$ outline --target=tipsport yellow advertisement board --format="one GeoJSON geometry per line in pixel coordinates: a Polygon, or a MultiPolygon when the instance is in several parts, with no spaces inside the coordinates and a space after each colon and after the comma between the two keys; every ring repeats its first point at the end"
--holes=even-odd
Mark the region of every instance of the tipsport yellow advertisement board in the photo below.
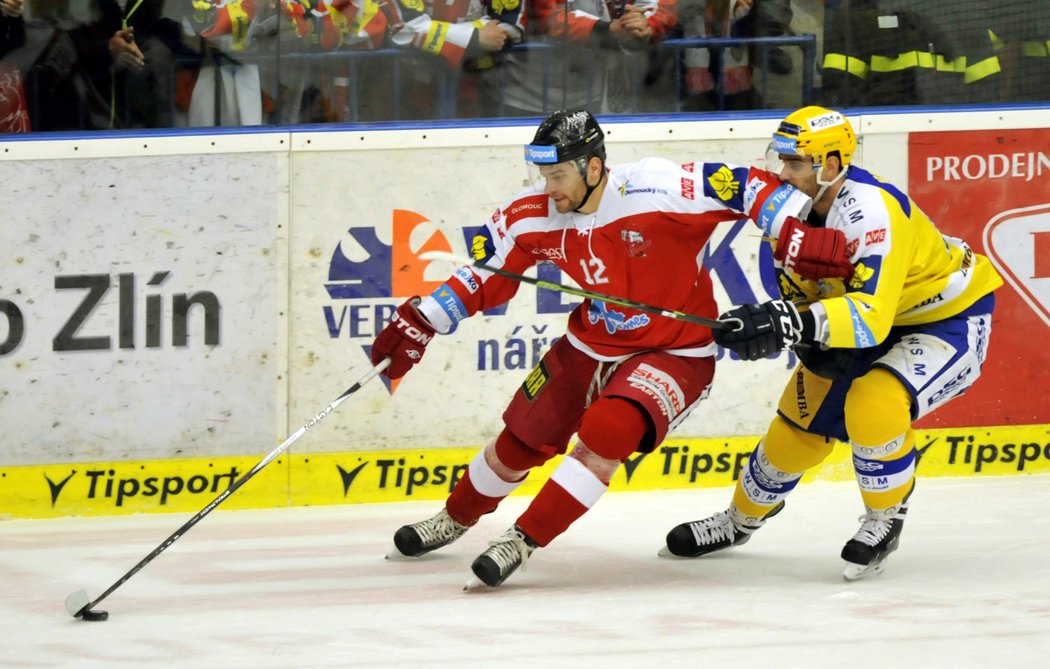
{"type": "MultiPolygon", "coordinates": [[[[252,469],[259,460],[238,457],[0,468],[0,518],[41,518],[80,515],[114,515],[145,512],[197,512],[252,469]]],[[[445,499],[465,471],[478,449],[473,447],[283,455],[250,479],[223,503],[222,509],[373,503],[445,499]]],[[[918,477],[983,477],[1050,473],[1050,426],[922,430],[917,432],[918,477]]],[[[651,453],[633,455],[616,473],[609,490],[618,492],[727,487],[735,485],[758,438],[738,437],[729,439],[670,439],[651,453]]],[[[840,443],[823,465],[807,473],[803,481],[851,481],[854,475],[848,446],[840,443]]],[[[532,473],[514,495],[534,495],[561,460],[557,457],[532,473]]]]}

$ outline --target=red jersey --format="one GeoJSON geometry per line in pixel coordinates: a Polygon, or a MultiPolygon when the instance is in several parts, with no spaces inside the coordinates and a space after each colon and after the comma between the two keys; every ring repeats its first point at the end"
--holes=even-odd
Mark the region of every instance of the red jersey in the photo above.
{"type": "MultiPolygon", "coordinates": [[[[717,319],[718,311],[707,268],[702,265],[703,249],[719,223],[749,218],[774,239],[787,216],[804,217],[810,208],[809,198],[767,171],[718,163],[676,164],[662,158],[647,158],[638,162],[607,167],[608,180],[596,212],[559,214],[541,189],[526,189],[499,208],[472,241],[473,258],[517,274],[542,261],[551,261],[582,288],[659,307],[717,319]]],[[[570,314],[567,337],[575,347],[598,360],[618,360],[642,350],[661,350],[684,356],[706,356],[715,353],[710,328],[587,298],[570,314]]],[[[459,268],[443,286],[421,302],[419,309],[441,333],[451,332],[460,320],[510,300],[520,283],[470,266],[459,268]]]]}

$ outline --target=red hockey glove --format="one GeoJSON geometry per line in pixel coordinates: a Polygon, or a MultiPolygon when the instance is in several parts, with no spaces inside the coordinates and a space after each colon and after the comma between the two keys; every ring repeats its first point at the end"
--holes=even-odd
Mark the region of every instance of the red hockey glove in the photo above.
{"type": "Polygon", "coordinates": [[[846,251],[846,239],[843,231],[809,226],[794,217],[789,217],[781,229],[774,253],[774,258],[782,263],[784,267],[809,280],[818,280],[828,278],[839,278],[847,281],[853,277],[854,268],[846,251]]]}
{"type": "Polygon", "coordinates": [[[420,302],[419,296],[414,296],[398,307],[387,326],[376,337],[371,350],[371,362],[376,364],[388,357],[392,360],[390,365],[382,374],[393,380],[402,377],[416,364],[420,361],[425,351],[425,346],[429,344],[435,334],[435,330],[415,308],[420,302]]]}

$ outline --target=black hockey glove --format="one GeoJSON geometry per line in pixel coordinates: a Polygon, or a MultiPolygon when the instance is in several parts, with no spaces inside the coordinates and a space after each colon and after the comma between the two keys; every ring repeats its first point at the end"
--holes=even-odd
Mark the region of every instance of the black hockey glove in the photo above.
{"type": "Polygon", "coordinates": [[[744,360],[757,360],[783,350],[803,340],[803,318],[792,303],[781,300],[774,300],[766,303],[744,305],[726,312],[720,316],[719,320],[735,327],[734,330],[713,329],[713,335],[716,342],[723,347],[731,350],[744,360]]]}

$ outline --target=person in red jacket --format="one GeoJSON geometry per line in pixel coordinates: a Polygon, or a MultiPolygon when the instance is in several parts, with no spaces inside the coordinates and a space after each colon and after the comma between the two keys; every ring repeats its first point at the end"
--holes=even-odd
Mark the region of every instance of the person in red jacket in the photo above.
{"type": "MultiPolygon", "coordinates": [[[[515,524],[472,563],[473,585],[498,586],[538,548],[547,545],[597,502],[621,463],[635,452],[652,452],[708,393],[714,370],[715,345],[709,327],[586,298],[569,316],[567,333],[552,346],[514,395],[503,416],[506,428],[474,457],[437,516],[397,529],[393,557],[416,557],[452,543],[523,482],[530,470],[565,452],[574,433],[579,439],[515,524]]],[[[718,163],[675,163],[659,157],[628,164],[606,166],[603,131],[589,111],[554,111],[541,123],[525,157],[539,174],[538,184],[505,201],[471,243],[475,259],[516,274],[544,260],[553,262],[582,287],[629,300],[712,318],[718,311],[708,270],[697,261],[718,224],[750,216],[767,236],[792,235],[793,264],[816,276],[840,275],[853,269],[846,260],[844,235],[803,228],[797,219],[810,211],[810,198],[767,171],[718,163]]],[[[511,300],[520,284],[493,273],[464,265],[430,296],[405,301],[373,343],[372,361],[392,360],[385,374],[398,379],[418,363],[436,333],[450,334],[464,318],[511,300]]]]}
{"type": "Polygon", "coordinates": [[[639,0],[615,2],[607,0],[534,0],[526,5],[526,40],[529,50],[508,53],[499,67],[485,72],[482,79],[482,95],[486,114],[495,116],[540,115],[559,108],[607,108],[618,113],[638,109],[643,80],[649,65],[649,48],[666,37],[677,21],[677,0],[639,0]]]}
{"type": "Polygon", "coordinates": [[[522,0],[397,0],[402,22],[391,36],[391,42],[397,46],[412,48],[439,58],[418,57],[413,59],[409,74],[413,82],[404,111],[412,110],[434,118],[453,116],[472,118],[478,116],[477,103],[480,72],[496,65],[502,51],[523,40],[525,29],[525,18],[522,0]],[[446,95],[453,82],[457,91],[455,115],[447,106],[451,101],[446,95]]]}

